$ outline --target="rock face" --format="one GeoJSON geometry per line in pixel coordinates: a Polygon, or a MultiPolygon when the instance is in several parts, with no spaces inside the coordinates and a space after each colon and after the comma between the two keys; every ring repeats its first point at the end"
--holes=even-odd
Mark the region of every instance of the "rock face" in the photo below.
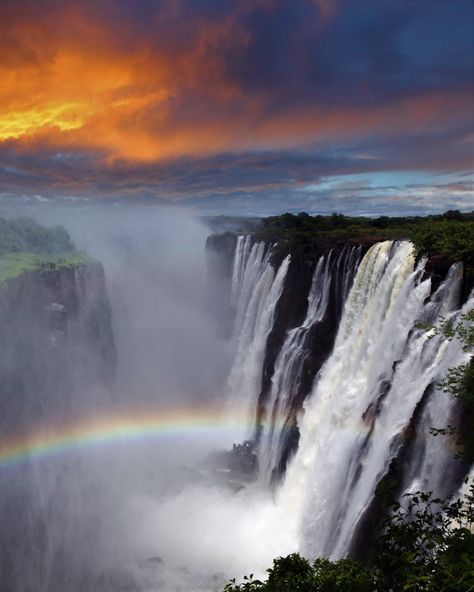
{"type": "MultiPolygon", "coordinates": [[[[275,244],[267,243],[267,249],[272,249],[271,261],[276,270],[288,253],[291,258],[282,293],[276,305],[272,327],[267,339],[262,374],[261,388],[256,409],[256,419],[254,441],[258,447],[262,421],[267,408],[275,375],[276,364],[290,330],[302,326],[308,307],[308,296],[315,268],[321,257],[330,258],[330,279],[328,305],[322,318],[305,330],[301,346],[304,353],[298,367],[298,378],[291,387],[290,411],[283,436],[285,438],[278,473],[283,475],[288,460],[298,446],[299,434],[296,419],[320,369],[331,353],[334,343],[346,298],[362,258],[372,245],[383,240],[376,237],[369,237],[350,240],[326,239],[322,240],[314,239],[289,244],[282,241],[275,244]]],[[[226,324],[226,335],[232,331],[232,309],[229,304],[233,260],[237,237],[231,233],[209,236],[206,247],[211,290],[214,294],[213,313],[220,315],[220,322],[226,324]]],[[[426,263],[425,274],[432,278],[432,292],[436,290],[444,279],[452,262],[441,257],[434,256],[426,263]]],[[[469,287],[465,277],[461,295],[465,300],[469,287]]]]}
{"type": "Polygon", "coordinates": [[[6,282],[0,288],[0,397],[4,411],[3,417],[8,419],[8,429],[13,428],[15,422],[20,421],[23,412],[35,418],[48,400],[49,413],[57,396],[62,400],[78,390],[86,389],[94,385],[109,385],[113,379],[116,355],[111,328],[110,309],[105,288],[105,280],[102,267],[98,264],[87,263],[82,265],[29,272],[6,282]]]}
{"type": "MultiPolygon", "coordinates": [[[[322,319],[306,331],[303,344],[304,353],[298,383],[291,395],[291,414],[285,434],[286,440],[279,469],[280,475],[284,472],[288,459],[297,447],[299,435],[296,425],[296,416],[312,386],[315,376],[331,352],[339,323],[345,298],[357,268],[357,264],[368,249],[377,239],[356,241],[316,241],[294,244],[290,247],[280,243],[273,248],[272,263],[276,270],[288,253],[291,258],[282,293],[276,306],[273,324],[267,340],[263,365],[262,380],[256,413],[255,441],[258,445],[260,425],[272,385],[276,362],[289,331],[303,323],[308,309],[308,295],[317,263],[322,256],[330,257],[331,275],[328,306],[322,319]]],[[[231,286],[233,262],[237,236],[231,233],[210,236],[206,245],[206,255],[208,263],[210,294],[213,314],[218,316],[221,326],[225,326],[225,332],[228,336],[232,329],[232,310],[229,299],[231,286]]],[[[268,242],[267,249],[272,247],[268,242]]]]}
{"type": "Polygon", "coordinates": [[[235,248],[237,240],[237,236],[230,232],[225,232],[227,233],[210,235],[206,242],[206,258],[211,277],[221,276],[230,280],[232,269],[232,265],[235,248]]]}
{"type": "MultiPolygon", "coordinates": [[[[275,362],[283,346],[288,331],[303,324],[308,305],[308,295],[317,262],[323,256],[330,259],[331,276],[329,290],[328,306],[322,319],[307,330],[302,346],[305,353],[302,360],[299,378],[291,395],[291,414],[285,434],[286,440],[283,450],[277,478],[284,473],[288,460],[297,448],[299,438],[296,417],[312,387],[315,377],[332,351],[340,320],[345,299],[352,283],[359,262],[373,242],[330,242],[295,245],[290,251],[291,261],[284,288],[276,308],[274,325],[268,339],[262,381],[262,388],[259,398],[257,413],[257,425],[260,423],[270,391],[275,368],[275,362]],[[352,260],[350,267],[347,262],[351,256],[352,260]]],[[[274,263],[278,265],[278,258],[274,263]]]]}
{"type": "Polygon", "coordinates": [[[237,236],[229,231],[223,234],[215,234],[208,237],[205,248],[205,253],[208,272],[207,283],[207,301],[211,315],[217,320],[219,331],[223,337],[228,337],[232,329],[232,313],[230,305],[230,299],[232,267],[237,236]]]}
{"type": "MultiPolygon", "coordinates": [[[[98,263],[85,263],[74,266],[65,266],[28,272],[0,284],[0,430],[2,441],[21,441],[21,435],[54,426],[67,426],[69,422],[92,409],[110,389],[114,380],[116,357],[103,269],[98,263]]],[[[61,563],[61,557],[50,561],[46,547],[52,543],[45,533],[55,532],[61,546],[61,536],[72,538],[73,534],[54,530],[58,517],[75,509],[67,506],[70,493],[65,494],[61,473],[65,471],[75,474],[75,465],[61,458],[62,468],[52,462],[43,463],[40,471],[31,457],[23,462],[11,467],[0,467],[0,513],[2,517],[2,529],[0,535],[0,589],[14,592],[21,589],[27,592],[38,590],[39,580],[47,581],[49,570],[61,569],[54,561],[61,563]]]]}
{"type": "MultiPolygon", "coordinates": [[[[431,277],[432,285],[432,291],[434,292],[439,286],[445,278],[450,267],[455,261],[443,255],[432,255],[427,261],[425,268],[425,276],[431,277]]],[[[464,267],[463,274],[463,280],[460,294],[461,300],[460,304],[466,302],[471,292],[474,288],[474,274],[470,273],[464,267]]]]}

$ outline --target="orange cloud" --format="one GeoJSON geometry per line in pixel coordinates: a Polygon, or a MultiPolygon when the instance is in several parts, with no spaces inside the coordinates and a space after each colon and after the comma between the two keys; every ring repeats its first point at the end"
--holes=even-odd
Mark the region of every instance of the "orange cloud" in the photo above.
{"type": "MultiPolygon", "coordinates": [[[[58,8],[55,13],[35,18],[13,13],[1,24],[0,69],[0,141],[14,141],[27,149],[41,144],[61,150],[70,149],[101,150],[111,162],[115,159],[150,161],[190,155],[205,155],[221,152],[263,148],[268,149],[296,146],[302,143],[322,142],[380,131],[412,130],[433,124],[447,113],[468,109],[470,97],[460,94],[437,92],[364,107],[334,105],[302,104],[273,106],[273,97],[260,90],[246,91],[229,72],[225,60],[225,52],[238,53],[251,42],[251,33],[240,24],[234,13],[215,21],[200,19],[181,33],[183,40],[171,48],[155,43],[151,37],[137,35],[122,45],[121,36],[126,32],[127,22],[111,27],[103,19],[93,20],[75,4],[58,8]]],[[[315,0],[324,19],[333,16],[335,3],[329,0],[315,0]]],[[[171,3],[154,17],[166,23],[178,3],[171,3]]],[[[262,6],[271,11],[272,2],[262,0],[262,6]]],[[[243,9],[249,10],[249,3],[242,3],[243,9]]]]}
{"type": "MultiPolygon", "coordinates": [[[[151,63],[146,64],[148,71],[143,72],[143,62],[147,57],[141,53],[130,55],[114,55],[97,46],[93,35],[88,45],[84,39],[84,46],[71,46],[66,42],[61,46],[53,47],[48,53],[49,59],[42,58],[15,68],[9,63],[7,67],[0,65],[0,74],[2,81],[0,88],[0,141],[49,131],[61,145],[61,132],[82,129],[95,117],[106,117],[109,110],[123,110],[125,114],[131,107],[138,110],[151,101],[157,101],[167,96],[167,89],[160,81],[161,63],[156,55],[151,63]]],[[[48,41],[44,39],[45,46],[48,41]]]]}
{"type": "Polygon", "coordinates": [[[100,148],[113,157],[151,159],[186,151],[186,131],[179,126],[169,129],[174,103],[187,93],[203,93],[211,109],[213,101],[226,103],[235,95],[237,88],[225,80],[219,57],[207,51],[225,35],[228,24],[220,23],[220,27],[202,26],[191,47],[184,47],[180,54],[166,55],[154,49],[149,39],[137,40],[132,50],[122,49],[118,43],[109,43],[110,31],[102,25],[90,24],[82,13],[73,10],[61,11],[48,21],[15,23],[3,37],[5,46],[4,59],[0,63],[0,140],[21,139],[24,144],[40,141],[60,147],[100,148]],[[60,32],[68,29],[69,35],[60,32]]]}

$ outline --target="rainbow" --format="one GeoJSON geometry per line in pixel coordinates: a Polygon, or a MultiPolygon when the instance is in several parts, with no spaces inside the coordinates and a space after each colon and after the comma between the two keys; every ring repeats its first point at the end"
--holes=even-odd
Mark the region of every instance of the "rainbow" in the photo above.
{"type": "Polygon", "coordinates": [[[20,463],[28,459],[63,453],[77,449],[121,442],[129,442],[183,435],[204,434],[221,431],[231,433],[238,428],[234,418],[212,411],[187,409],[178,411],[149,412],[140,414],[114,415],[83,419],[66,425],[44,426],[26,433],[12,435],[4,439],[0,438],[0,469],[20,463]]]}
{"type": "MultiPolygon", "coordinates": [[[[90,418],[82,418],[68,424],[60,425],[41,426],[28,432],[11,435],[0,440],[0,469],[16,465],[31,459],[51,456],[86,448],[125,442],[131,443],[170,437],[209,435],[213,433],[222,437],[225,445],[229,445],[231,436],[242,437],[242,434],[250,434],[255,427],[254,423],[237,420],[234,414],[213,409],[189,409],[150,411],[145,412],[97,416],[90,418]]],[[[339,427],[343,430],[367,434],[371,429],[362,422],[353,422],[348,425],[339,427]]]]}

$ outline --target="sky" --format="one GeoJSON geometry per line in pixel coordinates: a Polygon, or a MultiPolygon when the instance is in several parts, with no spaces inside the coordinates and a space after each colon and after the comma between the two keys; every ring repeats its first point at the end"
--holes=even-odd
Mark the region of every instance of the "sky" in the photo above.
{"type": "Polygon", "coordinates": [[[114,203],[173,204],[212,214],[268,215],[287,211],[379,215],[439,213],[448,209],[474,210],[474,2],[468,0],[4,0],[0,1],[0,200],[21,202],[108,200],[114,203]]]}

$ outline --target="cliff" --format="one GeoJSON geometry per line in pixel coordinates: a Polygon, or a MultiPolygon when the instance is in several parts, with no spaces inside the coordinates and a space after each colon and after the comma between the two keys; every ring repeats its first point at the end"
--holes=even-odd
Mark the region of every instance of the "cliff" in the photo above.
{"type": "MultiPolygon", "coordinates": [[[[66,425],[76,417],[100,408],[101,397],[107,395],[114,380],[116,356],[111,324],[111,313],[106,291],[103,267],[98,263],[81,259],[75,264],[49,264],[18,274],[0,283],[0,430],[3,441],[15,440],[30,432],[36,433],[51,426],[66,425]]],[[[41,580],[47,581],[49,565],[43,550],[45,533],[70,509],[61,474],[77,473],[78,465],[69,457],[58,470],[52,463],[41,464],[41,470],[29,459],[5,473],[0,486],[0,511],[3,517],[0,543],[1,590],[16,590],[18,583],[31,573],[41,580]]],[[[34,590],[37,584],[32,582],[21,589],[34,590]]],[[[63,560],[59,556],[56,561],[62,564],[63,560]]]]}
{"type": "MultiPolygon", "coordinates": [[[[282,433],[281,456],[277,472],[280,476],[285,470],[288,459],[298,446],[299,434],[297,415],[313,385],[316,376],[333,349],[345,301],[361,260],[370,247],[385,238],[377,235],[340,238],[336,235],[308,236],[286,238],[280,234],[265,235],[258,231],[252,235],[252,245],[260,240],[265,243],[267,251],[271,253],[270,262],[276,271],[287,254],[291,258],[281,294],[275,306],[271,328],[267,337],[262,366],[261,382],[255,410],[255,432],[252,440],[258,445],[264,416],[275,380],[278,357],[288,344],[284,345],[291,331],[297,328],[301,335],[298,346],[301,352],[296,366],[292,371],[296,375],[290,387],[287,383],[281,396],[290,396],[289,410],[282,433]],[[328,302],[322,317],[302,329],[308,308],[308,297],[317,262],[323,257],[329,262],[328,302]]],[[[231,332],[233,311],[229,297],[233,279],[232,274],[237,237],[231,233],[209,236],[206,247],[212,298],[219,300],[213,304],[214,313],[218,312],[221,323],[224,318],[227,325],[227,335],[231,332]]],[[[424,271],[425,276],[431,278],[433,294],[444,280],[453,260],[449,257],[434,253],[429,256],[424,271]]],[[[459,294],[460,301],[466,299],[470,289],[469,275],[464,270],[464,277],[459,294]]]]}
{"type": "Polygon", "coordinates": [[[216,319],[219,333],[224,337],[229,337],[232,330],[232,313],[230,301],[231,291],[232,266],[237,237],[234,233],[228,232],[221,234],[214,234],[209,236],[206,242],[205,251],[207,270],[207,299],[210,315],[216,319]]]}
{"type": "MultiPolygon", "coordinates": [[[[72,397],[73,393],[98,385],[110,385],[114,375],[116,356],[111,327],[110,309],[106,293],[104,273],[101,265],[92,261],[82,262],[75,264],[54,264],[22,273],[0,283],[0,398],[3,406],[2,423],[8,420],[7,431],[14,430],[17,423],[27,421],[29,417],[36,417],[48,407],[48,414],[64,412],[64,402],[72,397]]],[[[68,406],[74,405],[69,401],[68,406]]]]}
{"type": "MultiPolygon", "coordinates": [[[[272,385],[276,362],[289,331],[303,324],[308,308],[308,297],[316,265],[321,257],[328,259],[331,277],[330,282],[328,304],[323,317],[306,329],[301,346],[305,353],[298,366],[298,376],[291,394],[290,414],[284,434],[286,440],[282,446],[282,455],[278,473],[283,474],[288,459],[297,447],[299,437],[296,416],[312,386],[315,376],[332,350],[346,296],[361,258],[377,238],[346,240],[326,239],[320,240],[283,242],[265,241],[267,250],[271,253],[271,265],[277,270],[285,256],[290,255],[290,263],[281,295],[275,307],[273,323],[267,339],[263,361],[261,386],[256,409],[256,428],[254,439],[258,443],[261,422],[272,385]]],[[[230,303],[233,265],[237,236],[228,232],[220,235],[210,235],[206,244],[210,293],[213,313],[225,327],[228,336],[232,329],[232,319],[235,312],[230,303]]]]}

